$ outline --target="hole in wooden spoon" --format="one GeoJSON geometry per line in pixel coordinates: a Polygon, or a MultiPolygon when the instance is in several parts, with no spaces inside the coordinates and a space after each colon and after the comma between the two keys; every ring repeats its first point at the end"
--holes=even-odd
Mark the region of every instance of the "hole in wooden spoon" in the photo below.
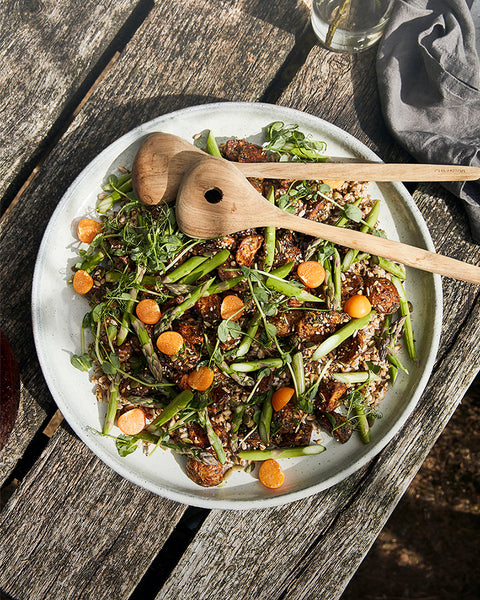
{"type": "Polygon", "coordinates": [[[214,204],[218,203],[222,200],[223,196],[223,192],[218,188],[216,187],[206,191],[204,195],[204,196],[208,203],[214,204]]]}

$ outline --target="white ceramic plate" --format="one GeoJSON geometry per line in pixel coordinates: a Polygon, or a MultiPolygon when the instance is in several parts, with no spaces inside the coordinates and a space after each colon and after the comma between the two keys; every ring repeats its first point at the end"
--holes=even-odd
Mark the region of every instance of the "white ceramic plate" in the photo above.
{"type": "MultiPolygon", "coordinates": [[[[95,434],[101,427],[105,408],[97,403],[89,377],[70,365],[70,356],[80,351],[79,326],[88,307],[87,299],[77,296],[67,281],[71,276],[71,266],[75,263],[79,244],[76,240],[75,225],[79,218],[94,214],[101,183],[120,166],[129,167],[143,138],[154,131],[170,132],[191,141],[194,134],[210,128],[220,141],[232,136],[245,137],[257,142],[263,141],[263,128],[273,121],[280,120],[288,124],[298,124],[303,132],[328,143],[327,153],[334,156],[355,157],[380,162],[379,158],[356,139],[331,124],[305,113],[273,105],[244,103],[218,103],[189,108],[162,116],[129,132],[107,148],[84,169],[65,194],[49,222],[38,254],[33,281],[32,306],[34,336],[40,363],[49,388],[62,413],[72,428],[99,458],[125,478],[162,496],[187,504],[210,508],[237,509],[257,508],[283,504],[315,493],[339,482],[366,463],[382,449],[401,428],[417,402],[428,380],[437,351],[442,318],[441,277],[408,268],[407,293],[414,307],[413,320],[419,360],[417,365],[409,364],[410,376],[400,374],[394,388],[390,390],[381,406],[382,417],[372,430],[372,442],[365,446],[355,434],[346,445],[337,444],[327,433],[321,436],[327,451],[319,455],[295,459],[284,459],[285,483],[279,490],[267,490],[252,474],[235,473],[222,488],[202,488],[193,483],[184,472],[183,459],[168,451],[157,450],[150,458],[138,451],[124,458],[119,457],[112,439],[95,434]]],[[[403,185],[395,184],[370,185],[372,197],[385,199],[379,221],[389,237],[430,250],[434,250],[427,228],[419,211],[403,185]]]]}

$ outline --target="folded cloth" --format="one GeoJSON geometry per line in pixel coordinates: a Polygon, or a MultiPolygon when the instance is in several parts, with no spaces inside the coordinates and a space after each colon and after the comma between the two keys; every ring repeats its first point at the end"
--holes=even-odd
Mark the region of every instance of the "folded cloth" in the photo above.
{"type": "MultiPolygon", "coordinates": [[[[421,162],[480,166],[480,64],[475,45],[475,30],[469,9],[473,0],[397,0],[379,46],[377,58],[377,77],[383,115],[395,138],[405,149],[421,162]]],[[[480,180],[473,182],[447,182],[444,186],[462,200],[469,218],[473,239],[480,244],[480,180]]]]}

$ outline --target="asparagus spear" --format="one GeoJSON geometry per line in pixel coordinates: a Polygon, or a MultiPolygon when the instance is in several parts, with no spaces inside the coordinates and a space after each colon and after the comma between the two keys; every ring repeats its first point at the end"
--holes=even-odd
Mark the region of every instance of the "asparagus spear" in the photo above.
{"type": "Polygon", "coordinates": [[[268,273],[264,271],[258,270],[257,271],[267,276],[265,284],[268,288],[272,289],[288,297],[294,297],[300,301],[309,302],[324,302],[324,299],[318,297],[313,295],[283,279],[277,276],[272,272],[268,273]]]}
{"type": "Polygon", "coordinates": [[[205,293],[209,288],[215,279],[213,277],[206,282],[197,286],[183,302],[165,312],[165,313],[155,327],[155,335],[158,335],[170,327],[171,323],[185,313],[185,311],[192,307],[205,293]]]}
{"type": "Polygon", "coordinates": [[[131,174],[128,174],[128,176],[126,175],[124,180],[120,185],[117,181],[116,187],[117,189],[113,191],[99,202],[96,209],[98,213],[103,214],[107,213],[113,206],[113,205],[129,192],[132,191],[132,187],[131,174]]]}
{"type": "Polygon", "coordinates": [[[78,268],[90,273],[94,270],[103,259],[104,257],[104,253],[98,249],[94,252],[86,255],[83,261],[78,268]]]}
{"type": "Polygon", "coordinates": [[[376,311],[372,311],[364,317],[357,319],[353,319],[333,334],[324,340],[316,349],[312,356],[312,360],[319,360],[325,356],[343,342],[351,336],[358,330],[365,326],[371,319],[375,312],[376,311]]]}
{"type": "Polygon", "coordinates": [[[361,440],[366,444],[371,441],[370,427],[365,413],[365,409],[363,404],[355,404],[354,411],[357,418],[357,427],[361,440]]]}
{"type": "Polygon", "coordinates": [[[235,358],[241,358],[247,354],[251,346],[253,340],[258,330],[259,325],[261,318],[260,314],[256,314],[252,320],[247,331],[242,340],[235,353],[235,358]]]}
{"type": "Polygon", "coordinates": [[[118,406],[119,396],[119,383],[116,377],[115,381],[112,381],[109,391],[109,400],[106,417],[104,424],[102,433],[105,435],[109,434],[114,424],[115,419],[118,406]]]}
{"type": "MultiPolygon", "coordinates": [[[[265,228],[265,254],[264,267],[267,272],[271,269],[274,261],[275,255],[276,233],[276,228],[270,226],[265,228]]],[[[275,204],[275,190],[273,186],[270,189],[267,199],[270,203],[275,204]]]]}
{"type": "Polygon", "coordinates": [[[341,272],[342,270],[340,256],[338,251],[335,246],[333,257],[333,288],[334,292],[332,309],[339,311],[341,307],[341,272]]]}
{"type": "Polygon", "coordinates": [[[221,157],[221,153],[220,152],[215,138],[211,130],[209,130],[206,145],[206,150],[208,154],[215,156],[221,157]]]}
{"type": "Polygon", "coordinates": [[[244,362],[235,362],[231,363],[230,367],[233,371],[240,372],[250,372],[259,370],[266,367],[271,368],[279,368],[283,366],[284,362],[281,358],[266,358],[254,361],[244,362]]]}
{"type": "MultiPolygon", "coordinates": [[[[138,288],[132,287],[129,292],[130,298],[127,303],[122,319],[120,328],[117,337],[117,347],[123,344],[128,334],[129,326],[129,320],[132,313],[133,309],[138,293],[138,288]]],[[[138,267],[136,277],[133,285],[136,283],[141,283],[146,270],[146,267],[138,267]]]]}
{"type": "Polygon", "coordinates": [[[132,315],[130,317],[132,325],[136,332],[141,345],[142,351],[147,361],[148,366],[152,374],[158,382],[162,382],[162,373],[163,371],[162,366],[154,349],[152,341],[143,323],[137,318],[132,315]]]}
{"type": "MultiPolygon", "coordinates": [[[[379,216],[380,208],[380,200],[377,200],[374,204],[368,215],[365,220],[365,224],[361,227],[360,231],[363,233],[368,233],[374,228],[379,216]]],[[[345,255],[342,264],[342,271],[348,270],[355,260],[360,250],[349,249],[345,255]]]]}
{"type": "Polygon", "coordinates": [[[402,280],[406,280],[406,272],[404,266],[389,260],[382,257],[374,256],[371,261],[378,265],[386,271],[390,273],[398,278],[402,280]]]}
{"type": "Polygon", "coordinates": [[[292,367],[294,376],[293,379],[295,391],[297,399],[302,397],[305,392],[305,377],[304,364],[302,352],[298,351],[293,357],[292,362],[292,367]]]}
{"type": "MultiPolygon", "coordinates": [[[[281,278],[285,278],[291,271],[294,266],[295,263],[296,262],[292,261],[290,262],[280,266],[273,270],[268,274],[267,275],[275,276],[281,278]]],[[[269,279],[268,278],[266,284],[269,288],[268,283],[269,279]]]]}
{"type": "Polygon", "coordinates": [[[200,278],[214,270],[220,266],[228,259],[230,255],[229,251],[225,249],[220,251],[210,258],[201,264],[187,275],[178,280],[182,283],[187,284],[193,284],[197,282],[200,278]]]}
{"type": "Polygon", "coordinates": [[[412,325],[409,306],[405,290],[401,280],[394,276],[393,275],[392,280],[399,294],[400,300],[400,311],[402,316],[406,317],[403,327],[403,334],[408,353],[411,359],[414,361],[418,360],[414,342],[412,325]]]}
{"type": "Polygon", "coordinates": [[[244,280],[244,276],[238,276],[211,285],[205,293],[204,295],[211,295],[228,291],[237,285],[244,280]]]}
{"type": "Polygon", "coordinates": [[[208,413],[207,406],[201,411],[201,419],[206,431],[208,439],[211,445],[214,449],[216,453],[218,459],[221,464],[224,464],[226,461],[226,455],[221,441],[214,429],[209,418],[208,413]]]}
{"type": "Polygon", "coordinates": [[[359,371],[355,372],[339,372],[331,374],[332,379],[339,382],[349,384],[363,383],[369,380],[378,380],[381,378],[374,373],[369,371],[359,371]]]}
{"type": "Polygon", "coordinates": [[[174,283],[179,280],[188,275],[196,268],[207,260],[207,257],[201,256],[193,256],[188,259],[182,264],[165,276],[162,281],[164,283],[174,283]]]}
{"type": "Polygon", "coordinates": [[[260,416],[258,427],[260,437],[264,444],[269,445],[270,441],[270,433],[271,421],[273,413],[272,401],[273,391],[274,390],[270,390],[265,399],[262,406],[262,410],[260,416]]]}
{"type": "Polygon", "coordinates": [[[292,448],[279,449],[261,450],[251,450],[238,452],[238,456],[242,459],[256,461],[264,461],[270,459],[290,458],[294,457],[314,455],[321,453],[326,450],[324,446],[317,444],[296,447],[292,448]]]}
{"type": "Polygon", "coordinates": [[[182,410],[187,407],[193,398],[193,393],[189,390],[185,390],[179,394],[164,408],[162,412],[147,428],[150,431],[154,431],[169,421],[182,410]]]}

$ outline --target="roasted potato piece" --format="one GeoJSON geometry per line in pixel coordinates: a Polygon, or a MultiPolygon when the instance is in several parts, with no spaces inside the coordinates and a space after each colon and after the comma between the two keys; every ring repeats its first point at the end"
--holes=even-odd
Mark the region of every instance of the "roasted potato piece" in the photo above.
{"type": "Polygon", "coordinates": [[[273,421],[277,429],[276,433],[272,438],[272,443],[282,447],[309,445],[313,429],[313,425],[311,421],[304,421],[305,413],[296,408],[292,400],[280,410],[274,414],[273,421]]]}
{"type": "Polygon", "coordinates": [[[363,279],[360,275],[353,273],[349,273],[346,271],[344,280],[342,277],[341,288],[341,296],[342,304],[349,298],[358,293],[362,289],[363,285],[363,279]]]}
{"type": "Polygon", "coordinates": [[[198,300],[194,306],[194,310],[206,321],[211,323],[213,321],[221,319],[220,310],[221,302],[219,297],[216,293],[208,296],[202,297],[198,300]]]}
{"type": "Polygon", "coordinates": [[[225,155],[228,160],[240,162],[269,162],[269,157],[268,153],[264,151],[262,147],[253,143],[247,141],[243,139],[234,139],[232,140],[228,140],[225,144],[225,155]]]}
{"type": "Polygon", "coordinates": [[[187,475],[197,484],[204,487],[209,487],[219,485],[223,480],[223,469],[220,463],[206,464],[194,458],[190,458],[187,460],[186,467],[187,475]]]}
{"type": "Polygon", "coordinates": [[[254,259],[257,252],[262,245],[264,237],[258,234],[254,235],[245,236],[242,240],[239,247],[236,252],[236,260],[237,264],[241,266],[245,266],[249,267],[252,263],[254,259]]]}
{"type": "Polygon", "coordinates": [[[383,314],[390,314],[395,312],[399,309],[400,303],[399,295],[394,285],[389,279],[382,277],[377,278],[371,277],[364,280],[364,292],[371,304],[373,309],[383,314]]]}
{"type": "Polygon", "coordinates": [[[334,411],[329,413],[321,414],[318,420],[321,427],[331,434],[332,434],[335,439],[342,444],[347,442],[350,438],[353,432],[352,428],[348,422],[345,416],[344,416],[334,411]]]}
{"type": "Polygon", "coordinates": [[[320,387],[318,400],[318,410],[322,413],[329,413],[333,411],[341,404],[341,400],[347,390],[347,386],[343,383],[331,381],[326,383],[320,387]]]}
{"type": "Polygon", "coordinates": [[[277,246],[274,266],[279,266],[294,261],[297,265],[303,261],[303,253],[296,244],[292,232],[286,232],[277,236],[277,246]]]}
{"type": "Polygon", "coordinates": [[[309,312],[304,314],[303,318],[297,323],[296,328],[297,334],[302,340],[315,343],[320,343],[329,335],[334,332],[335,328],[349,318],[336,311],[330,311],[328,312],[317,312],[313,313],[309,312]]]}
{"type": "Polygon", "coordinates": [[[295,329],[295,325],[299,322],[303,315],[303,311],[291,311],[289,312],[280,313],[272,317],[268,318],[269,323],[273,324],[276,327],[277,331],[276,335],[279,337],[286,337],[292,334],[295,329]]]}
{"type": "Polygon", "coordinates": [[[200,344],[204,342],[202,326],[200,324],[193,321],[179,321],[177,325],[178,332],[179,332],[187,343],[192,344],[200,344]]]}
{"type": "Polygon", "coordinates": [[[347,364],[351,362],[356,358],[365,350],[366,338],[365,333],[360,330],[359,329],[354,336],[349,338],[342,343],[338,348],[337,354],[338,358],[342,363],[347,364]]]}
{"type": "Polygon", "coordinates": [[[192,422],[187,425],[188,437],[192,442],[194,446],[199,447],[204,449],[208,447],[210,443],[208,439],[207,435],[204,429],[197,423],[192,422]]]}

